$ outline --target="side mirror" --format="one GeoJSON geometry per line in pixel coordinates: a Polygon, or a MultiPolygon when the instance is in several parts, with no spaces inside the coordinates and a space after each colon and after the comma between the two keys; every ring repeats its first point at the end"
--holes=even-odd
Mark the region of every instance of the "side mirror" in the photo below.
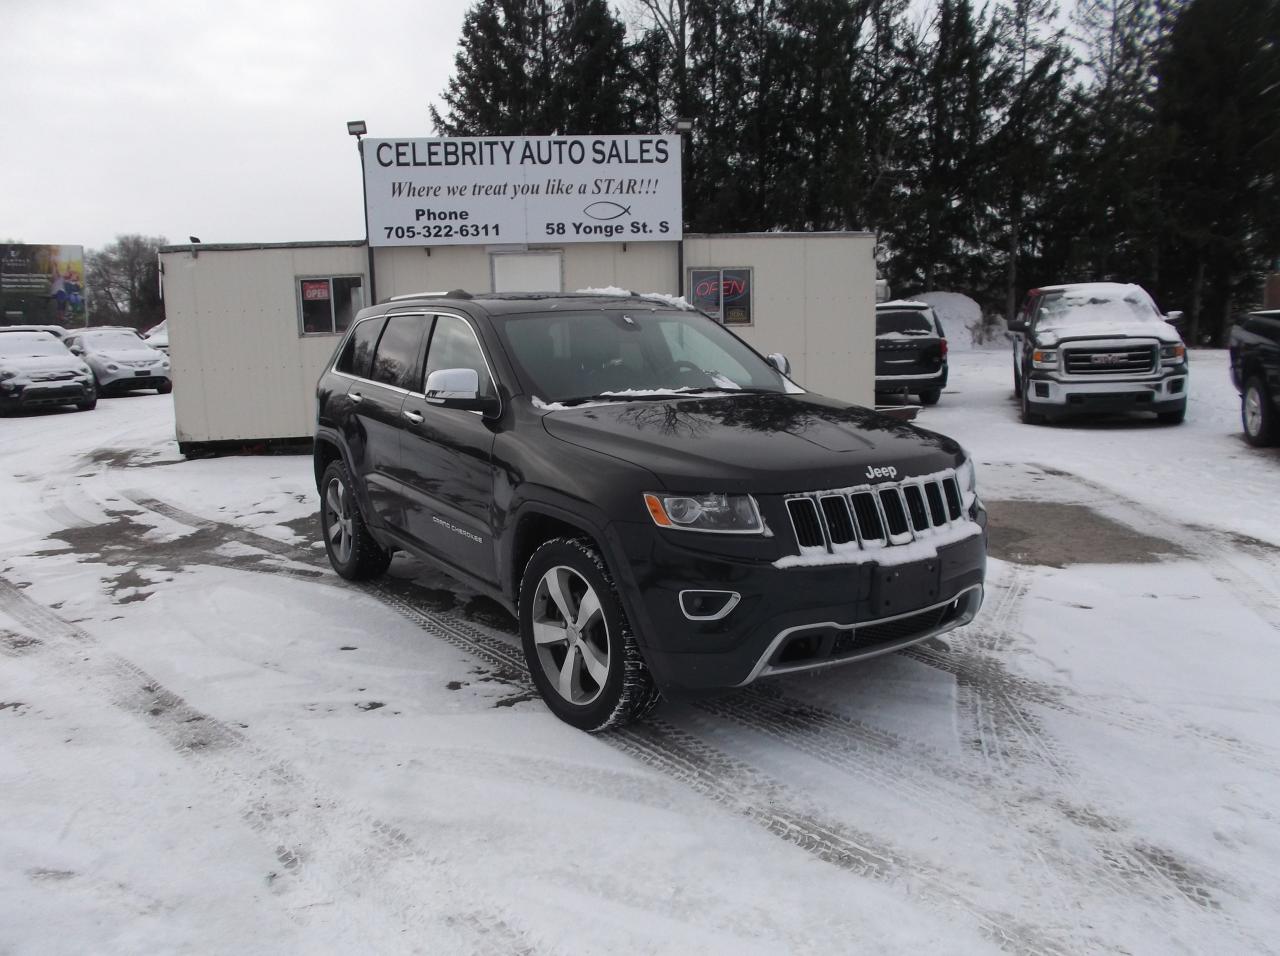
{"type": "Polygon", "coordinates": [[[476,370],[469,368],[437,369],[428,375],[424,391],[426,400],[430,403],[449,408],[474,411],[489,412],[496,410],[497,400],[479,395],[479,378],[476,370]]]}
{"type": "Polygon", "coordinates": [[[1027,330],[1026,322],[1018,319],[1014,319],[1007,322],[1007,327],[1010,332],[1025,334],[1027,330]]]}
{"type": "Polygon", "coordinates": [[[776,353],[770,353],[767,357],[768,362],[782,374],[789,377],[791,373],[791,364],[788,359],[784,354],[775,352],[776,353]]]}
{"type": "Polygon", "coordinates": [[[1165,314],[1165,321],[1181,331],[1185,323],[1184,312],[1180,310],[1172,310],[1165,314]]]}

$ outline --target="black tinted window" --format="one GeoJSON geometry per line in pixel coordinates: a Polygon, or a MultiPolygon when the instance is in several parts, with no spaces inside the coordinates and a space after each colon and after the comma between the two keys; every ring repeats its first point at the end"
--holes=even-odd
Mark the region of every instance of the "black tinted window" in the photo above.
{"type": "Polygon", "coordinates": [[[876,335],[895,333],[910,335],[936,334],[929,313],[923,310],[902,310],[898,311],[876,311],[876,335]]]}
{"type": "Polygon", "coordinates": [[[378,343],[370,377],[375,381],[407,389],[416,389],[418,382],[417,372],[420,358],[422,333],[427,317],[419,315],[395,315],[388,319],[383,333],[378,343]]]}
{"type": "Polygon", "coordinates": [[[346,344],[337,364],[338,371],[364,378],[370,377],[372,359],[376,343],[385,321],[380,318],[364,320],[358,325],[346,344]]]}
{"type": "Polygon", "coordinates": [[[467,368],[476,370],[479,382],[479,395],[497,397],[488,372],[482,352],[471,329],[465,321],[450,315],[441,315],[437,317],[429,349],[425,374],[429,376],[431,372],[443,369],[467,368]]]}

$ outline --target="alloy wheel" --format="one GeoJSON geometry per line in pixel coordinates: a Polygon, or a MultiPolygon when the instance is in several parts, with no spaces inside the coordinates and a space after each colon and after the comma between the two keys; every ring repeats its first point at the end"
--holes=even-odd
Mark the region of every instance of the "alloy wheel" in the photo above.
{"type": "Polygon", "coordinates": [[[1261,432],[1263,424],[1263,410],[1262,397],[1257,385],[1251,385],[1246,392],[1244,400],[1244,425],[1249,435],[1256,438],[1261,432]]]}
{"type": "Polygon", "coordinates": [[[324,514],[324,523],[328,539],[333,552],[339,563],[344,564],[350,561],[353,549],[354,533],[351,498],[349,491],[340,478],[334,477],[328,484],[325,495],[324,514]]]}
{"type": "Polygon", "coordinates": [[[610,638],[599,596],[582,575],[570,567],[561,565],[549,569],[539,581],[533,597],[532,627],[539,663],[548,679],[562,698],[576,705],[590,704],[602,693],[609,674],[610,654],[610,638]]]}

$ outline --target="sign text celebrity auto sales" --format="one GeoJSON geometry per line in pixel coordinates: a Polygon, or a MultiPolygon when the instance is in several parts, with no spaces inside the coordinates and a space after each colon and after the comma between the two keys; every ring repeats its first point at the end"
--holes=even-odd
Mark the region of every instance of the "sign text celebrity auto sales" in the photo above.
{"type": "Polygon", "coordinates": [[[502,243],[678,240],[681,236],[680,143],[676,136],[603,136],[599,137],[484,137],[390,140],[366,140],[363,145],[370,241],[374,245],[434,245],[502,243]]]}

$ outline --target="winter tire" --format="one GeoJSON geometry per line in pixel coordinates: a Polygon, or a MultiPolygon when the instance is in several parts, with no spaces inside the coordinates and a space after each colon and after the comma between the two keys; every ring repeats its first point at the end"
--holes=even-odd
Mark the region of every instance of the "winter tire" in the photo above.
{"type": "Polygon", "coordinates": [[[925,406],[933,406],[937,404],[940,398],[941,392],[941,388],[930,388],[920,391],[919,396],[921,404],[925,406]]]}
{"type": "Polygon", "coordinates": [[[170,394],[173,388],[171,380],[166,380],[156,387],[156,392],[161,395],[170,394]]]}
{"type": "Polygon", "coordinates": [[[1162,424],[1173,425],[1181,424],[1185,419],[1186,413],[1186,401],[1177,409],[1172,411],[1157,413],[1157,419],[1162,424]]]}
{"type": "Polygon", "coordinates": [[[320,504],[321,528],[326,551],[333,569],[343,578],[355,581],[376,578],[385,572],[391,560],[390,552],[380,546],[369,532],[361,515],[351,479],[344,463],[339,460],[329,464],[324,473],[320,485],[320,504]]]}
{"type": "Polygon", "coordinates": [[[548,708],[560,719],[586,732],[599,732],[644,717],[658,702],[659,694],[641,654],[603,557],[589,540],[557,537],[542,544],[529,559],[521,580],[518,613],[523,650],[533,680],[548,708]]]}
{"type": "Polygon", "coordinates": [[[1014,396],[1018,398],[1022,398],[1022,383],[1021,378],[1015,367],[1014,378],[1014,396]]]}
{"type": "Polygon", "coordinates": [[[97,397],[96,396],[76,404],[76,408],[81,411],[90,411],[95,409],[97,404],[97,397]]]}
{"type": "Polygon", "coordinates": [[[1245,438],[1248,443],[1256,447],[1267,447],[1280,443],[1280,418],[1277,414],[1265,382],[1261,376],[1255,375],[1247,379],[1241,399],[1241,415],[1245,438]]]}

